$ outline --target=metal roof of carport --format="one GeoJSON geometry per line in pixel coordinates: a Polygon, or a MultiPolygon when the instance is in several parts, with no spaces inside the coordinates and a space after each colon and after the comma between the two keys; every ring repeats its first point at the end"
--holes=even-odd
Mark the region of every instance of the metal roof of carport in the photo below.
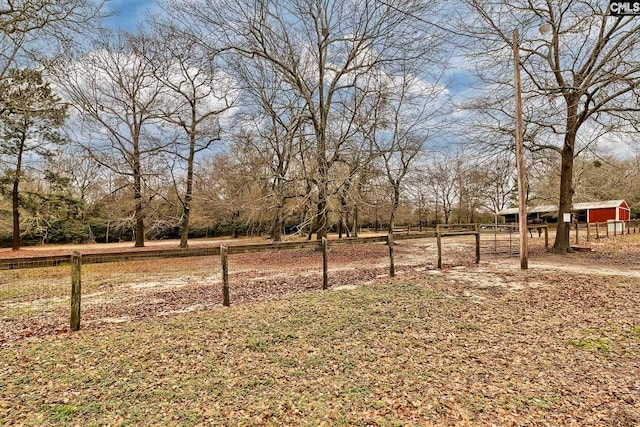
{"type": "MultiPolygon", "coordinates": [[[[599,209],[614,208],[626,203],[625,200],[611,200],[596,202],[575,203],[572,210],[576,211],[594,209],[599,209]]],[[[533,213],[546,213],[557,212],[559,206],[555,205],[540,205],[542,206],[528,207],[526,210],[528,214],[533,213]]],[[[498,215],[513,215],[519,213],[519,208],[509,208],[498,212],[498,215]]]]}

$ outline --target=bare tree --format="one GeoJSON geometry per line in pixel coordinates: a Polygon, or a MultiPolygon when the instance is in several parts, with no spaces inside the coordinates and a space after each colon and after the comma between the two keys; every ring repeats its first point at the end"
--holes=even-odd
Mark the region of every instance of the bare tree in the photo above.
{"type": "Polygon", "coordinates": [[[272,64],[298,96],[304,100],[314,147],[314,184],[317,194],[315,229],[318,239],[327,235],[329,196],[336,191],[332,178],[332,170],[340,159],[340,153],[353,131],[354,110],[348,118],[340,107],[343,100],[350,99],[357,90],[357,82],[359,78],[401,58],[424,55],[433,38],[424,34],[424,23],[418,23],[416,16],[423,15],[433,7],[433,2],[420,0],[379,2],[371,0],[362,1],[298,0],[273,1],[269,0],[250,1],[238,0],[219,2],[215,0],[183,3],[184,15],[198,28],[208,27],[208,33],[223,39],[224,45],[230,46],[248,58],[259,58],[272,64]]]}
{"type": "Polygon", "coordinates": [[[444,223],[449,224],[454,204],[457,199],[455,167],[448,155],[432,159],[428,167],[428,175],[430,178],[430,185],[433,189],[436,214],[436,221],[437,223],[438,208],[442,211],[444,223]]]}
{"type": "Polygon", "coordinates": [[[496,155],[484,160],[478,167],[479,170],[484,178],[483,183],[483,206],[489,209],[494,215],[494,223],[498,222],[498,213],[509,206],[514,189],[513,182],[515,168],[513,159],[510,153],[500,152],[496,155]]]}
{"type": "MultiPolygon", "coordinates": [[[[530,2],[524,0],[491,2],[468,0],[467,3],[478,19],[472,22],[467,19],[467,31],[475,37],[479,63],[484,70],[483,83],[493,91],[493,114],[497,119],[508,105],[498,88],[512,85],[508,78],[514,74],[509,69],[509,52],[513,29],[520,29],[524,38],[518,42],[523,53],[520,65],[524,73],[523,85],[526,118],[528,122],[526,139],[532,150],[549,148],[560,156],[559,214],[571,212],[574,192],[574,160],[585,148],[603,136],[623,129],[625,121],[638,112],[637,93],[640,87],[640,53],[636,47],[640,41],[640,22],[632,17],[610,16],[607,1],[588,2],[576,0],[530,2]],[[540,35],[536,30],[541,21],[550,34],[540,35]]],[[[553,250],[558,253],[570,251],[568,233],[569,225],[560,221],[553,250]]],[[[508,120],[503,113],[503,119],[496,120],[504,125],[508,120]]],[[[507,98],[513,95],[502,92],[507,98]]]]}
{"type": "Polygon", "coordinates": [[[373,159],[377,157],[372,140],[368,138],[354,138],[348,144],[342,155],[342,167],[338,168],[339,180],[341,184],[337,191],[339,207],[338,237],[342,238],[344,233],[348,238],[351,234],[354,238],[358,236],[359,214],[361,206],[364,202],[362,195],[362,190],[368,179],[370,170],[375,166],[372,165],[373,159]],[[351,231],[349,231],[349,218],[351,212],[351,231]]]}
{"type": "Polygon", "coordinates": [[[142,247],[145,242],[144,206],[149,197],[145,193],[145,170],[153,166],[152,156],[173,142],[176,132],[168,138],[163,132],[159,111],[164,86],[156,77],[146,55],[150,50],[150,40],[143,34],[136,36],[120,32],[115,38],[104,40],[98,49],[76,62],[72,62],[56,70],[56,76],[60,87],[65,89],[63,96],[77,109],[80,127],[74,129],[78,141],[97,162],[119,175],[129,178],[132,187],[135,208],[135,247],[142,247]]]}
{"type": "Polygon", "coordinates": [[[175,176],[174,168],[170,168],[179,203],[181,208],[180,221],[180,247],[184,248],[188,246],[189,225],[193,196],[194,166],[196,157],[209,150],[215,142],[221,140],[221,119],[236,105],[237,91],[231,76],[224,72],[214,52],[204,52],[200,45],[193,43],[190,37],[186,37],[169,22],[156,21],[154,25],[155,31],[151,52],[140,52],[149,62],[154,75],[166,89],[160,109],[160,118],[181,131],[182,137],[177,137],[173,146],[167,148],[185,170],[186,175],[183,179],[175,176]]]}
{"type": "Polygon", "coordinates": [[[285,209],[289,201],[298,199],[298,203],[305,203],[304,199],[308,196],[300,190],[303,172],[299,161],[306,146],[304,142],[307,138],[305,134],[307,116],[304,100],[297,97],[279,71],[271,62],[262,60],[246,61],[240,56],[237,61],[233,61],[235,74],[242,83],[243,90],[246,95],[241,118],[242,131],[236,135],[235,142],[246,157],[259,158],[264,167],[257,178],[262,180],[265,191],[263,202],[268,206],[272,216],[270,234],[273,241],[281,241],[285,209]]]}
{"type": "Polygon", "coordinates": [[[425,227],[428,227],[429,221],[429,206],[432,205],[433,197],[432,191],[429,185],[429,179],[424,164],[416,164],[412,169],[407,178],[407,187],[406,189],[407,195],[411,203],[415,210],[414,212],[417,217],[419,231],[422,232],[425,227]]]}
{"type": "Polygon", "coordinates": [[[373,113],[371,124],[363,131],[372,139],[375,151],[380,157],[383,164],[383,170],[391,190],[389,225],[389,234],[392,236],[404,181],[415,158],[422,153],[427,141],[435,137],[441,124],[436,116],[444,112],[444,101],[440,98],[447,89],[436,80],[435,83],[425,83],[416,76],[411,69],[401,69],[399,75],[388,75],[379,92],[379,103],[373,113]]]}
{"type": "Polygon", "coordinates": [[[25,0],[21,1],[7,1],[0,5],[0,80],[8,77],[10,69],[24,66],[30,64],[34,66],[55,53],[55,47],[62,47],[67,49],[95,29],[102,15],[100,10],[107,1],[101,0],[96,1],[88,0],[25,0]]]}

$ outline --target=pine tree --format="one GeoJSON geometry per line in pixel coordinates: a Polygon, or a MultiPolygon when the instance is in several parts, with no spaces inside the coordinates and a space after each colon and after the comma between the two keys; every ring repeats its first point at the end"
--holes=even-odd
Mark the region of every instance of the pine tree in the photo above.
{"type": "Polygon", "coordinates": [[[10,178],[12,184],[13,250],[17,250],[21,247],[19,209],[20,205],[19,186],[27,161],[50,156],[52,146],[65,143],[60,129],[66,118],[67,108],[53,92],[49,83],[44,80],[41,71],[30,69],[12,69],[9,73],[7,78],[0,82],[0,153],[7,166],[5,172],[10,178]]]}

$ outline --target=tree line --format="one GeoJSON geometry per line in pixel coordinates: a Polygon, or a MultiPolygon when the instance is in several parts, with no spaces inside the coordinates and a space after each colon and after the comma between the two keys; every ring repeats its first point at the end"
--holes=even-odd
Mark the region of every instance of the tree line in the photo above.
{"type": "Polygon", "coordinates": [[[495,220],[495,212],[515,204],[512,83],[508,69],[509,27],[529,28],[540,17],[553,29],[550,40],[526,33],[523,58],[528,174],[528,203],[557,202],[561,211],[580,199],[624,198],[635,203],[635,156],[616,157],[597,146],[612,135],[625,141],[637,134],[638,58],[628,47],[640,34],[636,23],[628,18],[609,17],[604,1],[590,8],[575,0],[563,5],[466,1],[463,14],[432,0],[384,1],[285,0],[165,2],[134,31],[113,31],[99,27],[104,17],[102,2],[72,0],[61,6],[51,0],[32,0],[42,8],[12,6],[0,12],[1,42],[5,47],[0,78],[1,163],[0,238],[18,249],[23,241],[45,242],[130,240],[143,247],[147,238],[180,238],[180,247],[187,247],[189,238],[221,234],[266,233],[276,242],[291,232],[322,239],[331,230],[342,236],[356,235],[361,227],[393,229],[399,223],[421,227],[438,223],[495,220]],[[464,76],[480,86],[471,97],[456,93],[454,71],[461,57],[478,66],[464,76]],[[576,39],[576,34],[587,34],[587,41],[576,39]],[[606,176],[608,185],[597,185],[606,176]]]}

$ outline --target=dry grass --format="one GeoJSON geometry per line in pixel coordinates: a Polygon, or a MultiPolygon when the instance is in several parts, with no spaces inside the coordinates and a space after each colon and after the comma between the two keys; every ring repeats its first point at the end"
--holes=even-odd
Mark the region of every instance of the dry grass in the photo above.
{"type": "Polygon", "coordinates": [[[5,424],[44,425],[431,425],[636,425],[640,422],[638,373],[640,356],[640,320],[637,309],[638,286],[615,278],[571,281],[564,275],[548,275],[544,286],[528,285],[528,277],[517,277],[525,287],[517,292],[498,287],[474,287],[438,275],[379,281],[350,290],[308,294],[272,302],[239,305],[228,309],[138,322],[125,326],[31,339],[6,345],[0,352],[0,413],[5,424]]]}
{"type": "MultiPolygon", "coordinates": [[[[605,251],[604,240],[595,252],[559,257],[547,257],[534,247],[534,264],[571,264],[578,272],[559,272],[546,267],[520,271],[514,258],[485,261],[478,267],[468,262],[468,250],[441,272],[433,271],[433,254],[425,242],[398,245],[399,276],[392,280],[385,277],[386,247],[377,245],[332,251],[331,291],[319,291],[317,272],[306,273],[306,266],[318,263],[318,253],[289,251],[268,255],[232,257],[234,304],[226,310],[219,306],[218,283],[202,284],[203,278],[214,277],[219,266],[197,258],[186,278],[184,260],[93,266],[86,272],[93,293],[105,292],[87,300],[87,328],[78,333],[41,334],[8,340],[0,349],[0,425],[345,425],[544,425],[639,426],[640,420],[640,343],[640,288],[637,276],[610,273],[613,252],[620,272],[634,273],[639,237],[629,236],[612,243],[612,252],[605,251]],[[113,325],[88,320],[101,313],[126,314],[115,309],[129,295],[137,305],[125,307],[131,322],[113,325]],[[607,274],[579,272],[580,264],[593,269],[599,262],[609,270],[607,274]],[[163,284],[180,278],[189,285],[164,288],[163,284]],[[198,306],[196,312],[178,314],[181,308],[198,306]],[[357,259],[357,269],[346,269],[350,259],[357,259]]],[[[34,283],[45,280],[64,289],[68,270],[46,269],[29,271],[28,276],[2,276],[3,283],[34,283]]],[[[16,291],[17,299],[31,297],[16,291]]]]}

